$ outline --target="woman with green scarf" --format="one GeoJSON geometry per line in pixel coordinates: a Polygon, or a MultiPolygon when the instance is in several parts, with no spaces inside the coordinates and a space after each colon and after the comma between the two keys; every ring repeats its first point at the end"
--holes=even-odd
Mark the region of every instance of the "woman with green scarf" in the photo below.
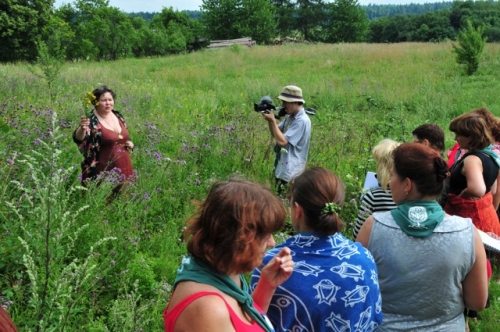
{"type": "Polygon", "coordinates": [[[165,331],[170,332],[195,331],[248,332],[275,331],[265,314],[276,288],[289,278],[292,272],[294,264],[288,248],[283,248],[265,267],[259,283],[251,295],[246,280],[242,274],[252,271],[255,267],[260,265],[267,249],[275,245],[272,234],[285,225],[286,211],[281,201],[269,189],[252,182],[241,180],[230,180],[223,182],[218,182],[213,185],[205,201],[197,204],[199,208],[197,214],[189,220],[185,233],[188,255],[183,258],[174,283],[174,290],[164,314],[165,331]]]}
{"type": "Polygon", "coordinates": [[[450,124],[450,130],[455,134],[455,138],[461,149],[468,150],[451,168],[451,174],[448,191],[448,199],[444,208],[447,213],[471,218],[477,228],[485,232],[492,232],[500,237],[500,224],[496,210],[498,203],[498,196],[495,203],[494,197],[498,188],[498,179],[500,179],[500,159],[494,150],[492,144],[495,140],[484,114],[473,111],[455,118],[450,124]]]}
{"type": "Polygon", "coordinates": [[[375,213],[366,220],[356,239],[372,252],[378,269],[378,277],[382,298],[382,311],[385,318],[377,331],[465,331],[464,307],[479,311],[485,308],[488,292],[488,283],[486,269],[486,256],[480,236],[470,218],[448,215],[436,201],[443,189],[444,181],[450,175],[446,163],[437,151],[418,143],[406,143],[399,146],[394,152],[394,163],[389,184],[394,201],[398,207],[392,211],[375,213]]]}

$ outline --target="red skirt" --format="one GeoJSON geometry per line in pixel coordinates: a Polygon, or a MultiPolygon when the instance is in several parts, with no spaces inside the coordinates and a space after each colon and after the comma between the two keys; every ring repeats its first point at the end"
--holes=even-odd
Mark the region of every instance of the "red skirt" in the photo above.
{"type": "Polygon", "coordinates": [[[489,192],[481,198],[476,200],[466,199],[453,194],[449,194],[445,209],[446,213],[453,215],[457,215],[466,218],[471,218],[474,225],[479,229],[485,232],[491,232],[500,236],[500,224],[498,216],[493,206],[493,198],[491,192],[489,192]]]}

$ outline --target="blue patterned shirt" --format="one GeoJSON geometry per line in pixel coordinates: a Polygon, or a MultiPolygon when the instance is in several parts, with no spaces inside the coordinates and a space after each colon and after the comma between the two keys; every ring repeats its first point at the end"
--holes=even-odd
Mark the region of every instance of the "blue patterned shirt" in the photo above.
{"type": "MultiPolygon", "coordinates": [[[[378,281],[377,267],[370,252],[359,243],[350,241],[340,233],[329,236],[320,236],[314,233],[302,233],[289,238],[283,243],[268,251],[263,261],[263,265],[267,263],[284,247],[290,247],[295,264],[294,271],[288,280],[276,289],[267,313],[277,332],[282,331],[317,331],[376,331],[382,320],[382,303],[378,281]]],[[[256,268],[252,274],[251,287],[253,290],[260,277],[260,268],[256,268]]]]}

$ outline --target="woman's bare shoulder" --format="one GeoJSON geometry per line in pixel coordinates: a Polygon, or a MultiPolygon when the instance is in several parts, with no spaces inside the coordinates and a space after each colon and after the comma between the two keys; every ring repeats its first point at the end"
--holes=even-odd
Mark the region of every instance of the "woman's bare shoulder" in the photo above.
{"type": "Polygon", "coordinates": [[[177,293],[178,289],[175,290],[174,296],[179,295],[176,303],[187,297],[200,292],[213,292],[221,295],[211,294],[202,296],[192,301],[182,312],[179,316],[176,323],[175,332],[186,331],[234,331],[231,322],[227,305],[222,294],[213,287],[203,287],[208,285],[199,284],[193,285],[195,289],[187,290],[190,284],[187,284],[183,286],[186,290],[180,289],[180,294],[177,293]]]}

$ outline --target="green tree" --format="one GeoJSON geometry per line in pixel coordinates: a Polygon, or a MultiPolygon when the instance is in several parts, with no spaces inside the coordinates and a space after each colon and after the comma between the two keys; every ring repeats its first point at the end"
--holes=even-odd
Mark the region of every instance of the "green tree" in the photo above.
{"type": "Polygon", "coordinates": [[[315,35],[315,31],[319,28],[324,26],[327,18],[326,13],[326,5],[324,0],[296,0],[297,6],[295,16],[296,16],[295,23],[295,29],[301,32],[303,37],[305,40],[316,41],[314,37],[315,35]]]}
{"type": "Polygon", "coordinates": [[[186,37],[183,32],[181,27],[176,21],[171,21],[168,25],[166,30],[167,38],[167,45],[169,53],[179,53],[185,51],[187,46],[186,37]]]}
{"type": "Polygon", "coordinates": [[[362,9],[357,0],[336,0],[335,2],[328,4],[329,19],[330,19],[328,26],[328,39],[327,41],[336,43],[341,42],[360,42],[365,41],[368,32],[369,24],[365,11],[362,9]]]}
{"type": "Polygon", "coordinates": [[[479,66],[479,60],[485,46],[487,38],[483,36],[484,32],[484,26],[479,26],[478,28],[474,28],[470,20],[467,21],[467,26],[458,33],[457,39],[458,45],[453,43],[453,51],[456,55],[456,60],[458,64],[465,65],[467,75],[471,75],[476,72],[479,66]]]}
{"type": "Polygon", "coordinates": [[[21,0],[9,0],[0,2],[0,46],[0,62],[27,61],[33,61],[37,58],[38,54],[37,42],[45,26],[49,21],[53,6],[54,0],[33,0],[29,1],[21,0]]]}
{"type": "Polygon", "coordinates": [[[295,20],[294,15],[296,7],[292,0],[271,0],[270,2],[274,5],[275,9],[275,19],[277,26],[277,32],[282,36],[287,36],[292,34],[295,28],[295,20]]]}
{"type": "Polygon", "coordinates": [[[190,45],[194,43],[202,37],[203,28],[200,22],[192,19],[184,12],[176,11],[171,7],[169,8],[165,8],[158,14],[154,16],[153,21],[156,28],[161,25],[166,29],[165,32],[167,33],[169,41],[168,44],[174,46],[169,48],[171,52],[176,53],[187,50],[188,45],[190,45]],[[171,34],[175,34],[175,36],[171,36],[171,34]]]}
{"type": "Polygon", "coordinates": [[[208,36],[212,39],[233,39],[241,37],[239,29],[241,16],[240,16],[242,4],[241,0],[202,0],[201,10],[202,12],[202,19],[205,25],[208,36]]]}
{"type": "Polygon", "coordinates": [[[251,36],[258,44],[268,44],[276,35],[275,8],[270,2],[269,0],[242,0],[242,14],[240,17],[244,18],[239,29],[241,36],[251,36]]]}
{"type": "Polygon", "coordinates": [[[368,36],[368,42],[377,43],[379,43],[386,42],[384,32],[385,27],[388,25],[389,19],[390,18],[384,17],[378,19],[370,21],[370,24],[368,36]]]}
{"type": "Polygon", "coordinates": [[[128,55],[132,53],[132,48],[138,37],[133,25],[133,18],[114,7],[109,7],[109,1],[105,0],[77,0],[74,2],[75,8],[68,5],[62,7],[55,13],[72,27],[75,37],[68,49],[68,57],[75,59],[110,59],[114,60],[128,55]]]}
{"type": "Polygon", "coordinates": [[[118,8],[110,7],[103,7],[95,10],[94,14],[90,20],[83,26],[83,34],[88,40],[92,42],[97,51],[97,60],[108,59],[115,60],[120,57],[127,56],[131,51],[135,35],[135,31],[132,26],[131,17],[122,12],[118,8]]]}
{"type": "Polygon", "coordinates": [[[91,40],[91,36],[86,35],[88,29],[86,26],[91,19],[94,13],[94,10],[100,7],[107,6],[107,2],[99,2],[99,3],[82,0],[76,0],[74,3],[74,7],[70,4],[65,4],[56,10],[55,14],[70,26],[74,34],[74,36],[67,50],[68,60],[93,59],[97,56],[98,50],[91,40]]]}
{"type": "Polygon", "coordinates": [[[276,32],[275,15],[275,10],[273,5],[267,0],[203,0],[201,8],[203,15],[203,22],[205,25],[208,36],[212,39],[233,39],[243,37],[251,37],[259,43],[266,43],[274,37],[276,32]]]}

